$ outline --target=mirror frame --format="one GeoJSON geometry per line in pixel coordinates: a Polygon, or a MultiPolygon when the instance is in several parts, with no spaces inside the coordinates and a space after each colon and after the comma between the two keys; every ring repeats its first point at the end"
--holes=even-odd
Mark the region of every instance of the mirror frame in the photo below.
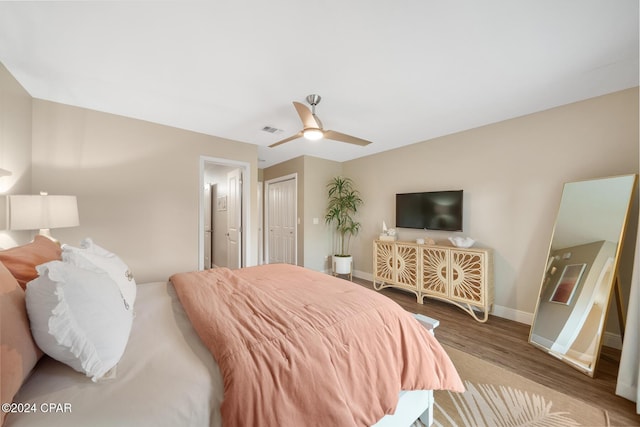
{"type": "MultiPolygon", "coordinates": [[[[566,182],[563,187],[549,244],[543,273],[529,334],[528,342],[537,348],[550,355],[559,359],[590,377],[594,377],[600,357],[603,341],[603,333],[607,323],[613,293],[615,291],[621,336],[624,335],[625,322],[624,317],[621,285],[618,276],[621,255],[627,228],[629,224],[629,219],[636,195],[638,183],[638,173],[614,176],[570,182],[566,182]],[[550,265],[550,259],[553,248],[552,247],[556,233],[563,199],[568,185],[623,177],[634,177],[631,186],[616,248],[613,263],[611,269],[611,277],[607,279],[608,291],[605,305],[604,320],[598,330],[597,344],[595,348],[592,368],[587,368],[583,365],[576,362],[560,353],[533,340],[534,328],[545,289],[545,281],[550,265]]],[[[574,283],[580,283],[578,278],[574,283]]]]}

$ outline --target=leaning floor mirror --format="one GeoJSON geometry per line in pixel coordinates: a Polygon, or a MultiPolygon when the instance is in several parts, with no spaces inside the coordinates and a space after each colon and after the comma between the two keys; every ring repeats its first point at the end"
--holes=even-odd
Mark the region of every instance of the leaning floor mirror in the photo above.
{"type": "Polygon", "coordinates": [[[593,377],[599,357],[609,304],[613,292],[621,299],[617,272],[623,239],[636,185],[637,175],[625,175],[613,177],[565,184],[554,229],[529,338],[530,343],[588,375],[593,377]]]}

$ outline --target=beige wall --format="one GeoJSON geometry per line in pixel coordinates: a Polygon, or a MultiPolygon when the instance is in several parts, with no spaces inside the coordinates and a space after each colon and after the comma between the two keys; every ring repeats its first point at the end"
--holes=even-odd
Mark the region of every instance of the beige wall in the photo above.
{"type": "MultiPolygon", "coordinates": [[[[32,191],[47,191],[52,194],[61,193],[77,195],[80,218],[80,227],[56,230],[54,234],[63,242],[77,245],[82,238],[90,236],[99,244],[121,256],[132,269],[138,282],[167,279],[172,273],[198,269],[199,169],[200,155],[247,162],[251,165],[251,195],[257,191],[257,147],[147,122],[70,106],[33,99],[33,168],[32,191]]],[[[257,227],[251,227],[248,265],[255,265],[257,256],[257,227]]],[[[254,202],[250,208],[250,224],[257,224],[257,207],[254,202]]]]}
{"type": "Polygon", "coordinates": [[[304,161],[305,175],[304,188],[304,216],[302,217],[305,228],[304,266],[319,271],[330,271],[329,256],[333,254],[332,246],[334,234],[331,227],[326,225],[324,220],[327,204],[327,185],[333,177],[342,174],[342,164],[338,162],[305,156],[304,161]],[[314,218],[318,220],[318,224],[314,224],[314,218]]]}
{"type": "MultiPolygon", "coordinates": [[[[31,158],[32,154],[31,145],[31,124],[32,120],[31,107],[31,97],[13,77],[4,66],[0,63],[0,168],[10,171],[13,175],[0,177],[0,195],[15,194],[28,194],[31,190],[31,158]]],[[[25,243],[31,240],[31,232],[24,231],[16,232],[1,231],[5,228],[6,221],[5,208],[5,198],[0,196],[0,248],[6,248],[25,243]]]]}
{"type": "Polygon", "coordinates": [[[564,182],[638,172],[639,155],[638,118],[638,89],[636,88],[455,134],[343,163],[344,174],[352,178],[362,193],[364,201],[361,233],[352,246],[360,276],[370,276],[372,271],[372,241],[379,234],[383,219],[391,228],[395,220],[395,194],[401,192],[464,189],[464,233],[429,232],[399,229],[399,238],[404,241],[426,236],[443,242],[451,234],[466,235],[478,240],[477,246],[493,248],[495,263],[495,314],[529,323],[534,310],[552,230],[564,182]]]}
{"type": "MultiPolygon", "coordinates": [[[[12,176],[0,177],[0,194],[33,194],[43,190],[53,194],[73,194],[78,196],[80,227],[54,230],[53,234],[63,242],[77,245],[82,238],[90,236],[98,243],[118,254],[130,265],[138,281],[165,280],[174,272],[198,269],[199,169],[200,155],[249,163],[250,167],[251,193],[257,192],[257,147],[142,121],[35,99],[26,92],[0,63],[0,168],[11,170],[12,176]]],[[[28,242],[32,238],[33,232],[0,231],[0,249],[28,242]]],[[[255,264],[257,259],[257,226],[250,228],[248,264],[255,264]]],[[[257,206],[254,199],[250,209],[250,224],[257,224],[257,206]]],[[[4,227],[5,198],[0,198],[0,230],[4,227]]]]}

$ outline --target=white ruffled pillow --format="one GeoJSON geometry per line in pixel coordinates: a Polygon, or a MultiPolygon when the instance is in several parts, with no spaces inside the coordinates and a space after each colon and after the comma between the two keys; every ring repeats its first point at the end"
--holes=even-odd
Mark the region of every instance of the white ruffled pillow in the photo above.
{"type": "Polygon", "coordinates": [[[39,277],[28,283],[26,291],[26,305],[33,336],[37,344],[46,354],[97,381],[114,368],[124,353],[130,333],[133,319],[133,310],[127,307],[116,283],[104,272],[85,269],[59,261],[52,261],[36,267],[39,277]]]}
{"type": "Polygon", "coordinates": [[[136,283],[128,266],[116,255],[94,243],[91,238],[86,238],[80,243],[80,249],[66,244],[62,245],[62,260],[82,268],[92,270],[105,271],[117,284],[128,305],[133,309],[136,296],[136,283]]]}

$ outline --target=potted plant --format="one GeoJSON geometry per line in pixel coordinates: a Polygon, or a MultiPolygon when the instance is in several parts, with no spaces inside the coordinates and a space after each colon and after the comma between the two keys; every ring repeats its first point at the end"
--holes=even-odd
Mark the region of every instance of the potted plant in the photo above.
{"type": "Polygon", "coordinates": [[[334,255],[333,263],[334,267],[334,274],[351,274],[352,257],[349,253],[350,237],[357,235],[360,228],[360,223],[355,221],[354,217],[359,207],[363,202],[358,191],[353,188],[353,181],[349,178],[339,176],[333,178],[331,182],[327,185],[328,193],[328,204],[325,219],[326,224],[334,224],[338,236],[337,247],[339,252],[334,255]]]}

